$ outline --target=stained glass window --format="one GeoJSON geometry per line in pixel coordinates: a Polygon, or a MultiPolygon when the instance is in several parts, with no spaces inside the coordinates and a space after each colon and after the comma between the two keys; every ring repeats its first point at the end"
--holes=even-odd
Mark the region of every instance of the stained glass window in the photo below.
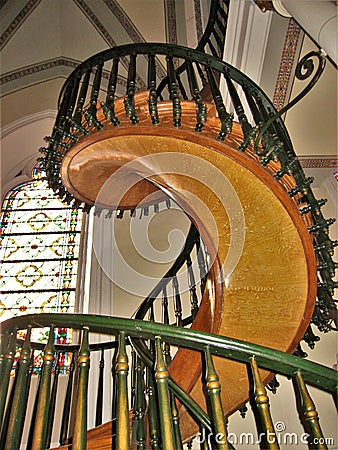
{"type": "MultiPolygon", "coordinates": [[[[0,322],[20,314],[56,312],[70,313],[74,311],[82,217],[81,209],[69,207],[56,198],[52,190],[48,188],[42,169],[38,165],[33,172],[33,179],[14,188],[5,197],[1,216],[0,259],[0,322]]],[[[56,343],[68,343],[72,339],[68,331],[59,329],[56,334],[56,343]]],[[[35,341],[43,339],[45,335],[34,335],[31,339],[35,341]]]]}

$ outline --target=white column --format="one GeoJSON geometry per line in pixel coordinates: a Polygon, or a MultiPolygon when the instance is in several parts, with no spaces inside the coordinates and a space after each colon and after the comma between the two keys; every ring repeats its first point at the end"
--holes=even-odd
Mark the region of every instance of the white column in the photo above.
{"type": "Polygon", "coordinates": [[[276,11],[283,16],[289,17],[293,17],[310,37],[322,48],[333,61],[337,64],[337,13],[338,9],[334,2],[330,0],[324,0],[320,1],[316,0],[273,0],[273,5],[276,11]]]}

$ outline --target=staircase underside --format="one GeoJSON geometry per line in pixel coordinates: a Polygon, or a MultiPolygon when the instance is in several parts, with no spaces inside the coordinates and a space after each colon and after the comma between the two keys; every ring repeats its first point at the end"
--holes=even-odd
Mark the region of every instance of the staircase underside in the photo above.
{"type": "MultiPolygon", "coordinates": [[[[147,104],[148,92],[135,95],[135,105],[139,122],[133,125],[126,116],[122,99],[115,101],[115,112],[121,123],[118,127],[107,123],[103,114],[97,118],[105,125],[103,130],[93,132],[73,146],[64,159],[61,171],[64,184],[75,197],[87,203],[109,208],[131,209],[140,203],[150,204],[160,199],[164,191],[187,212],[198,227],[214,263],[201,306],[193,327],[291,353],[295,350],[311,319],[316,297],[316,261],[310,236],[304,219],[300,216],[295,199],[291,199],[286,191],[295,185],[294,180],[286,175],[280,183],[271,176],[278,170],[277,164],[271,161],[265,169],[250,150],[245,154],[237,149],[243,138],[240,127],[234,122],[232,131],[223,142],[217,139],[219,123],[211,105],[208,106],[208,120],[201,134],[195,131],[195,102],[182,102],[182,124],[179,129],[172,126],[172,102],[162,102],[158,105],[161,122],[152,126],[147,104]]],[[[247,400],[249,388],[246,365],[223,359],[221,364],[216,359],[216,367],[223,390],[221,394],[225,415],[230,414],[247,400]]],[[[204,401],[200,377],[201,363],[192,350],[180,349],[170,366],[170,374],[200,403],[204,401]]],[[[190,416],[181,410],[182,437],[186,439],[196,432],[190,416]]],[[[272,376],[267,371],[264,375],[266,381],[272,376]]]]}

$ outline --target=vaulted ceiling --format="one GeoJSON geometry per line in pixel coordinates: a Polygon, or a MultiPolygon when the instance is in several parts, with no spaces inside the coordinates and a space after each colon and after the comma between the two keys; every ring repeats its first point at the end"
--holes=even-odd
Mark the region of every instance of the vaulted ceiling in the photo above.
{"type": "MultiPolygon", "coordinates": [[[[64,80],[77,64],[94,54],[113,46],[134,42],[168,42],[195,47],[208,17],[209,0],[1,0],[1,35],[0,39],[1,59],[2,183],[3,190],[28,174],[32,163],[43,140],[50,132],[56,112],[58,95],[64,80]]],[[[230,9],[230,15],[224,59],[242,70],[260,84],[277,103],[281,98],[284,104],[303,87],[302,83],[294,80],[294,67],[299,55],[315,47],[296,25],[272,12],[262,13],[251,0],[233,0],[230,9]]],[[[303,161],[303,165],[311,172],[315,172],[319,184],[332,176],[336,166],[337,134],[337,72],[329,61],[324,74],[312,92],[303,101],[287,114],[286,121],[297,153],[303,161]]],[[[144,81],[141,73],[139,78],[140,86],[144,81]]]]}

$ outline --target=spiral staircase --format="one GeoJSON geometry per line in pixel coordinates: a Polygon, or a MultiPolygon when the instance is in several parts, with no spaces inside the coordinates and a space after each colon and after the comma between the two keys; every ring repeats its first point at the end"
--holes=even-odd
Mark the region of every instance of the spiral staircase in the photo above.
{"type": "MultiPolygon", "coordinates": [[[[228,417],[239,409],[243,415],[248,401],[252,404],[262,448],[284,448],[270,413],[267,389],[275,391],[278,383],[275,374],[288,377],[294,384],[297,408],[311,448],[328,448],[319,424],[319,417],[307,387],[311,385],[336,396],[337,371],[306,360],[300,345],[302,338],[312,347],[316,340],[312,326],[328,332],[333,327],[335,262],[331,259],[335,244],[328,236],[329,220],[324,219],[320,208],[326,201],[316,199],[298,161],[281,117],[263,91],[241,72],[220,59],[226,30],[228,1],[213,0],[211,6],[209,21],[202,39],[196,49],[160,43],[123,45],[96,54],[78,66],[67,79],[60,94],[58,115],[47,147],[42,149],[42,163],[51,188],[67,203],[115,220],[128,213],[157,214],[161,204],[173,203],[185,212],[191,223],[184,247],[175,261],[129,319],[79,314],[50,314],[21,316],[4,322],[1,329],[1,388],[0,393],[1,449],[19,449],[24,427],[28,429],[27,449],[50,449],[54,429],[59,431],[59,448],[142,449],[233,448],[227,425],[228,417]],[[87,431],[88,376],[91,370],[97,379],[96,428],[87,431]],[[104,393],[104,370],[113,370],[112,420],[102,425],[102,408],[104,393]],[[32,411],[27,411],[25,406],[30,395],[34,354],[43,350],[43,365],[32,411]],[[54,345],[54,328],[71,328],[80,345],[54,345]],[[46,347],[30,341],[31,328],[51,327],[46,347]],[[71,362],[66,368],[67,385],[62,392],[58,387],[62,357],[67,354],[71,362]],[[117,81],[123,70],[127,66],[127,80],[124,95],[117,95],[117,81]],[[136,75],[143,69],[147,63],[147,88],[140,89],[136,75]],[[166,62],[166,77],[157,80],[156,64],[158,60],[166,62]],[[90,367],[91,354],[101,354],[99,368],[90,367]],[[104,369],[106,351],[114,353],[112,366],[104,369]],[[107,336],[104,342],[90,345],[91,335],[107,336]],[[26,330],[26,340],[16,340],[16,330],[26,330]],[[11,377],[17,347],[21,347],[19,360],[11,377]],[[55,402],[62,402],[62,415],[55,416],[55,402]]],[[[299,63],[298,75],[315,83],[324,67],[323,54],[310,54],[299,63]],[[313,58],[318,58],[318,69],[313,73],[313,58]]]]}

